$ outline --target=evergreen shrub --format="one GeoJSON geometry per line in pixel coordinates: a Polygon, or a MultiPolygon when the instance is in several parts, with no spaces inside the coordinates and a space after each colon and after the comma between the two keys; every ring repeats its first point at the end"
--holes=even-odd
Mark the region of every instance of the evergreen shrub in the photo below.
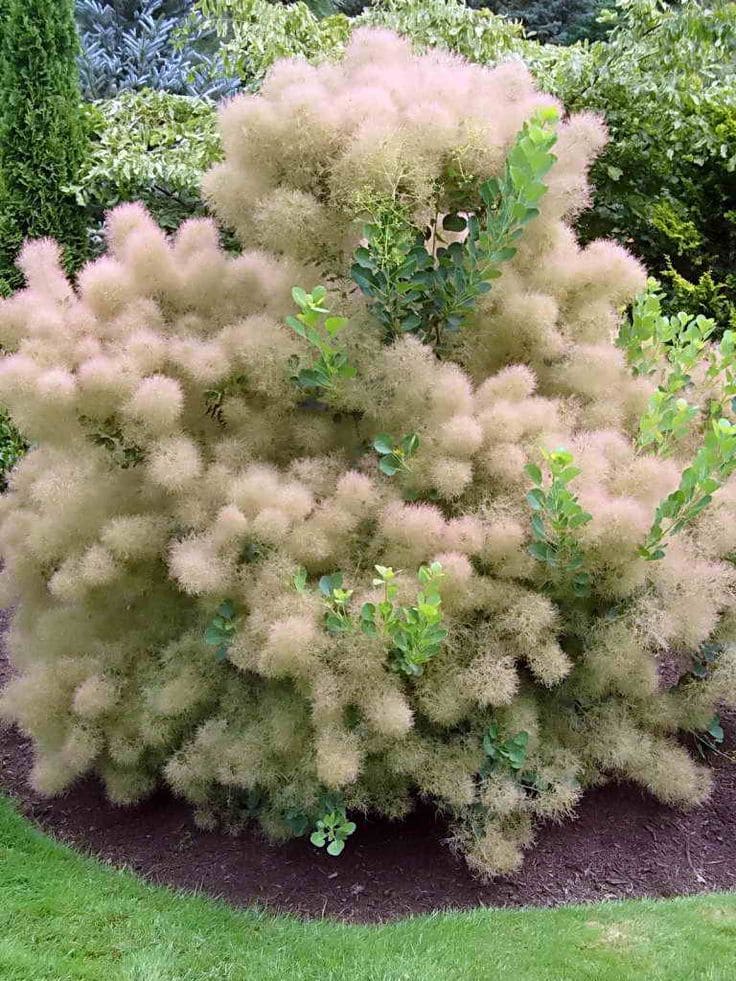
{"type": "Polygon", "coordinates": [[[220,111],[225,157],[205,178],[204,192],[221,221],[235,229],[246,250],[234,258],[220,249],[215,223],[194,218],[168,239],[139,204],[121,205],[107,219],[108,252],[68,284],[52,241],[30,243],[21,257],[28,288],[0,305],[0,395],[33,448],[15,470],[2,504],[3,600],[17,603],[8,641],[16,672],[2,696],[2,713],[34,738],[33,785],[52,795],[86,772],[98,773],[115,802],[135,802],[163,780],[195,805],[200,821],[256,819],[273,839],[305,834],[333,855],[350,846],[367,811],[399,818],[423,797],[448,814],[456,845],[484,876],[515,870],[538,817],[569,817],[584,788],[613,779],[632,779],[669,804],[691,806],[708,797],[708,772],[678,741],[680,731],[709,728],[719,699],[734,701],[734,571],[736,488],[731,480],[676,533],[660,503],[678,488],[685,457],[677,444],[663,457],[640,445],[638,421],[657,391],[643,364],[660,317],[643,300],[624,349],[613,344],[624,306],[646,285],[643,269],[620,245],[600,240],[580,248],[569,223],[588,200],[587,170],[606,139],[600,120],[586,113],[559,120],[560,106],[536,89],[521,64],[482,69],[446,53],[412,54],[406,42],[387,31],[357,31],[339,65],[281,61],[268,74],[260,94],[239,96],[220,111]],[[666,688],[661,666],[681,680],[666,688]]]}
{"type": "Polygon", "coordinates": [[[66,262],[70,269],[86,255],[85,215],[68,188],[78,178],[87,150],[87,138],[83,122],[76,60],[78,47],[72,0],[6,0],[0,10],[0,224],[0,295],[21,284],[14,261],[25,237],[55,236],[66,248],[66,262]]]}

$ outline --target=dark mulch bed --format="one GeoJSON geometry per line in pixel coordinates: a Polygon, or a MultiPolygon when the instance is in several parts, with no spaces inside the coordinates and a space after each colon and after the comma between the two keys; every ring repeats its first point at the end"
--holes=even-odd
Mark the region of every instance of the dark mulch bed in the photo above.
{"type": "MultiPolygon", "coordinates": [[[[0,787],[14,797],[23,813],[56,838],[159,883],[202,891],[239,905],[256,904],[305,917],[328,917],[357,922],[385,921],[415,913],[486,906],[555,905],[563,903],[648,896],[670,896],[736,887],[736,767],[720,755],[712,759],[716,779],[714,795],[707,805],[685,814],[665,807],[632,785],[619,783],[588,793],[579,807],[577,819],[561,825],[543,825],[520,873],[482,885],[442,842],[445,829],[429,810],[422,810],[403,823],[363,822],[340,859],[332,859],[302,840],[274,848],[255,833],[234,836],[195,829],[188,806],[163,791],[136,807],[121,809],[106,802],[97,780],[82,780],[61,798],[47,799],[35,794],[26,783],[31,757],[29,742],[13,729],[0,729],[0,787]]],[[[725,754],[735,746],[736,717],[726,719],[725,754]]],[[[0,686],[8,665],[0,658],[0,686]]]]}

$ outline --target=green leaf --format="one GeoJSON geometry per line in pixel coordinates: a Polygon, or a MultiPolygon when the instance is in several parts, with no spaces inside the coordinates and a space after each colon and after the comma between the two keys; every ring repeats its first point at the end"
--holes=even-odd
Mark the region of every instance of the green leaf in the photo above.
{"type": "Polygon", "coordinates": [[[527,493],[526,498],[531,508],[538,511],[544,508],[546,501],[546,496],[543,490],[536,488],[527,493]]]}
{"type": "Polygon", "coordinates": [[[347,318],[341,317],[327,317],[324,324],[325,329],[330,336],[334,336],[344,328],[347,324],[349,322],[347,318]]]}
{"type": "Polygon", "coordinates": [[[717,715],[711,722],[707,730],[708,734],[712,737],[715,742],[719,744],[723,742],[725,736],[724,731],[720,723],[720,719],[717,715]]]}
{"type": "Polygon", "coordinates": [[[349,623],[343,618],[333,613],[325,613],[325,626],[329,633],[333,634],[346,633],[349,629],[349,623]]]}
{"type": "Polygon", "coordinates": [[[364,247],[359,247],[354,254],[354,259],[356,264],[363,268],[371,270],[375,270],[375,264],[372,256],[369,250],[364,247]]]}
{"type": "Polygon", "coordinates": [[[404,332],[412,332],[418,329],[422,323],[422,318],[415,314],[410,314],[401,320],[401,330],[404,332]]]}
{"type": "Polygon", "coordinates": [[[310,835],[310,842],[315,846],[319,848],[324,847],[326,840],[326,835],[324,832],[316,831],[310,835]]]}
{"type": "Polygon", "coordinates": [[[297,305],[302,309],[309,305],[309,298],[306,292],[303,288],[296,286],[292,287],[292,297],[297,305]]]}
{"type": "Polygon", "coordinates": [[[570,528],[575,528],[580,527],[588,523],[592,520],[592,515],[586,512],[581,512],[571,517],[569,524],[570,528]]]}
{"type": "Polygon", "coordinates": [[[534,542],[528,548],[529,554],[536,559],[543,562],[548,562],[552,553],[548,545],[540,542],[534,542]]]}
{"type": "Polygon", "coordinates": [[[393,452],[395,444],[393,438],[387,434],[380,434],[373,440],[373,447],[380,455],[386,455],[393,452]]]}
{"type": "Polygon", "coordinates": [[[467,220],[457,213],[452,213],[444,216],[442,225],[445,230],[456,232],[464,232],[467,226],[467,220]]]}
{"type": "Polygon", "coordinates": [[[530,463],[525,466],[525,472],[535,484],[541,485],[543,480],[541,468],[537,464],[530,463]]]}
{"type": "Polygon", "coordinates": [[[399,467],[396,463],[396,459],[392,453],[391,455],[382,457],[379,461],[378,466],[381,471],[386,475],[390,477],[395,475],[398,471],[399,467]]]}
{"type": "Polygon", "coordinates": [[[306,326],[296,318],[292,316],[288,316],[285,321],[288,326],[290,326],[299,336],[306,337],[306,326]]]}
{"type": "Polygon", "coordinates": [[[532,515],[531,523],[534,534],[538,539],[544,539],[546,532],[543,518],[538,512],[532,515]]]}
{"type": "Polygon", "coordinates": [[[307,816],[303,812],[290,811],[285,814],[285,821],[292,832],[298,837],[300,837],[305,834],[309,823],[307,816]]]}
{"type": "Polygon", "coordinates": [[[235,607],[231,600],[225,600],[218,609],[218,614],[228,620],[232,619],[235,614],[235,607]]]}
{"type": "Polygon", "coordinates": [[[413,433],[404,437],[401,441],[401,447],[406,456],[411,456],[416,452],[419,446],[420,442],[418,434],[413,433]]]}
{"type": "Polygon", "coordinates": [[[376,609],[375,604],[371,603],[366,603],[362,606],[360,615],[362,620],[369,621],[373,621],[375,617],[376,609]]]}
{"type": "Polygon", "coordinates": [[[360,267],[354,265],[351,270],[351,278],[361,290],[361,291],[367,295],[372,296],[374,292],[374,286],[371,280],[360,267]]]}
{"type": "Polygon", "coordinates": [[[329,575],[324,575],[319,579],[318,588],[321,593],[327,597],[331,598],[333,590],[336,589],[342,588],[343,584],[343,578],[342,573],[338,572],[329,575]]]}
{"type": "Polygon", "coordinates": [[[218,646],[223,640],[222,632],[213,625],[209,625],[206,629],[204,635],[205,643],[212,646],[218,646]]]}
{"type": "Polygon", "coordinates": [[[342,839],[338,838],[329,843],[327,847],[327,853],[334,857],[339,856],[343,851],[345,847],[345,843],[342,839]]]}

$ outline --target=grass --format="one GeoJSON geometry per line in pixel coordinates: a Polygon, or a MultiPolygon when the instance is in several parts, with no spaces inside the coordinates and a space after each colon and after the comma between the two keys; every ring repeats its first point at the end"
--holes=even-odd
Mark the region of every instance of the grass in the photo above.
{"type": "Polygon", "coordinates": [[[324,921],[307,923],[254,910],[236,910],[213,900],[149,886],[130,874],[106,867],[44,837],[0,798],[0,980],[7,981],[245,981],[503,981],[627,981],[634,978],[649,981],[725,981],[736,977],[736,893],[662,901],[636,901],[546,910],[486,910],[415,918],[380,927],[347,926],[324,921]]]}

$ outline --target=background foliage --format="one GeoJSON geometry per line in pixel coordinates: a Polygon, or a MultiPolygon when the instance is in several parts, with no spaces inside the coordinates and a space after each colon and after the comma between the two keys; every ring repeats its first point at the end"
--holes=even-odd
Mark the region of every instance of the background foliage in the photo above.
{"type": "Polygon", "coordinates": [[[91,137],[90,153],[73,191],[87,214],[91,252],[96,254],[102,247],[101,228],[106,210],[124,201],[143,201],[163,228],[174,231],[185,218],[204,213],[199,187],[202,173],[220,159],[222,150],[213,106],[205,100],[158,91],[147,90],[142,92],[127,92],[114,100],[103,100],[89,105],[86,111],[91,137]]]}
{"type": "Polygon", "coordinates": [[[597,17],[608,4],[603,0],[467,0],[469,6],[475,8],[487,7],[495,13],[521,21],[529,35],[544,43],[569,44],[584,39],[594,39],[604,36],[606,32],[605,25],[597,23],[597,17]]]}
{"type": "Polygon", "coordinates": [[[226,70],[238,76],[245,87],[257,87],[268,69],[278,58],[300,56],[313,60],[338,56],[350,33],[350,22],[342,13],[320,18],[301,0],[291,4],[274,4],[266,0],[196,0],[193,17],[189,19],[188,34],[202,29],[214,31],[220,41],[220,51],[226,70]]]}
{"type": "Polygon", "coordinates": [[[717,3],[709,8],[690,0],[673,7],[651,0],[629,0],[618,5],[606,43],[594,43],[582,58],[569,61],[563,73],[540,74],[549,80],[570,110],[591,109],[602,113],[611,132],[609,146],[593,169],[594,207],[583,215],[579,227],[585,239],[610,234],[634,249],[656,271],[670,265],[689,281],[710,275],[697,291],[688,291],[681,281],[667,277],[678,303],[698,313],[710,309],[724,326],[733,321],[736,292],[736,78],[736,3],[717,3]]]}
{"type": "Polygon", "coordinates": [[[178,43],[177,34],[182,21],[191,11],[192,0],[76,0],[76,15],[81,37],[80,69],[83,92],[87,99],[109,98],[129,89],[151,88],[179,94],[216,99],[233,92],[237,86],[236,80],[226,76],[211,35],[195,30],[189,40],[178,43]]]}
{"type": "MultiPolygon", "coordinates": [[[[549,0],[545,2],[537,0],[465,0],[468,7],[475,9],[488,8],[494,13],[522,22],[528,34],[543,42],[568,44],[584,38],[593,38],[603,36],[607,27],[596,22],[597,15],[605,6],[604,0],[549,0]]],[[[335,13],[343,13],[349,16],[357,16],[371,6],[371,0],[306,0],[306,4],[316,16],[328,16],[335,13]]],[[[271,0],[271,2],[292,4],[296,0],[271,0]]],[[[381,0],[372,0],[376,6],[381,0]]]]}

